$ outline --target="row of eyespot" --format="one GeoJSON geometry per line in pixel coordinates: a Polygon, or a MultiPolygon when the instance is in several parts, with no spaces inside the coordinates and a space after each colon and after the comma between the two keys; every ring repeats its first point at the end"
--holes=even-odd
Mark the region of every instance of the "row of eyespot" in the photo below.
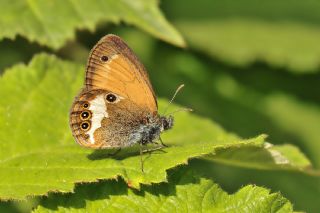
{"type": "MultiPolygon", "coordinates": [[[[91,118],[91,112],[87,110],[85,110],[83,111],[82,111],[80,115],[80,119],[84,121],[80,124],[81,129],[84,130],[88,130],[90,127],[90,122],[87,120],[91,118]]],[[[89,108],[89,103],[85,103],[84,102],[83,107],[85,109],[89,108]]]]}
{"type": "MultiPolygon", "coordinates": [[[[84,131],[89,129],[90,127],[90,122],[88,121],[91,117],[91,112],[87,110],[83,110],[85,111],[82,111],[80,115],[80,119],[83,121],[80,125],[81,129],[84,130],[84,131]]],[[[116,101],[117,97],[113,94],[107,94],[106,96],[106,100],[109,102],[113,102],[116,101]]],[[[89,107],[89,102],[88,104],[87,102],[83,104],[83,108],[86,109],[90,108],[89,107]]]]}

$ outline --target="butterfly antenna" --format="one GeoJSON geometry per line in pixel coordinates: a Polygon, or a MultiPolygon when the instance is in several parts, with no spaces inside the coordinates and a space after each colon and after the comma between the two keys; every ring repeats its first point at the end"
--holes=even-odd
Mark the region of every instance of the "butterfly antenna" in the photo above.
{"type": "Polygon", "coordinates": [[[166,116],[174,114],[178,112],[185,111],[191,112],[194,110],[190,108],[182,108],[178,109],[163,116],[166,116]]]}
{"type": "Polygon", "coordinates": [[[173,96],[168,104],[165,109],[163,114],[165,114],[167,111],[169,107],[175,98],[178,93],[184,86],[184,84],[181,84],[176,90],[173,96]]]}

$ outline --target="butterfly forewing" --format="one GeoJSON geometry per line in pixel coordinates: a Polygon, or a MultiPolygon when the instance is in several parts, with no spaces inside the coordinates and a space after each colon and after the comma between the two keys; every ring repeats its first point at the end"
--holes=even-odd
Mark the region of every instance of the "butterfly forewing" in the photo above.
{"type": "Polygon", "coordinates": [[[99,89],[103,89],[111,91],[125,98],[129,99],[140,107],[144,107],[148,110],[153,113],[157,111],[157,104],[154,92],[151,85],[147,72],[142,64],[134,54],[132,50],[128,47],[122,39],[114,35],[108,35],[103,37],[92,50],[88,61],[86,77],[86,86],[88,90],[99,89]]]}

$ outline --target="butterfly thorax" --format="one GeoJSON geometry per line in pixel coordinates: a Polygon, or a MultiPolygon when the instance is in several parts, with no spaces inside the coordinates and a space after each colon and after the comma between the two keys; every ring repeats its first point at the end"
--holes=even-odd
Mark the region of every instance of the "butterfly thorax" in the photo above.
{"type": "Polygon", "coordinates": [[[173,120],[174,121],[172,116],[164,117],[166,116],[157,116],[153,117],[151,116],[147,116],[141,123],[139,127],[130,135],[129,140],[129,144],[132,144],[139,143],[144,145],[149,143],[153,143],[155,141],[159,139],[161,132],[172,128],[173,124],[173,120]]]}

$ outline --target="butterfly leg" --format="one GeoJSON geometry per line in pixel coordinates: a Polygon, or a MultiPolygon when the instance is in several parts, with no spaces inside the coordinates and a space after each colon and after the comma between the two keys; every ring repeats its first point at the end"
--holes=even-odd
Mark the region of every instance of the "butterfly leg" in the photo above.
{"type": "Polygon", "coordinates": [[[164,144],[160,136],[159,138],[160,142],[163,147],[168,147],[168,145],[164,144]]]}
{"type": "Polygon", "coordinates": [[[165,146],[158,146],[160,147],[156,147],[151,149],[146,149],[141,152],[146,153],[152,154],[150,153],[154,151],[160,150],[164,152],[166,151],[162,150],[164,147],[165,146]]]}
{"type": "Polygon", "coordinates": [[[118,149],[114,152],[113,153],[109,153],[108,156],[114,156],[120,152],[121,150],[121,148],[118,149]]]}
{"type": "Polygon", "coordinates": [[[151,152],[155,151],[160,150],[164,152],[166,151],[161,150],[165,147],[168,147],[168,145],[164,144],[161,138],[160,139],[161,146],[150,149],[147,149],[143,150],[143,144],[141,143],[139,143],[140,147],[140,160],[141,168],[142,172],[144,172],[143,161],[142,155],[145,153],[149,153],[149,158],[151,154],[151,152]]]}
{"type": "Polygon", "coordinates": [[[144,174],[143,161],[143,157],[142,159],[143,151],[142,145],[143,146],[141,142],[140,144],[140,158],[141,170],[144,174]]]}
{"type": "MultiPolygon", "coordinates": [[[[158,150],[162,150],[164,147],[168,147],[168,145],[164,144],[160,136],[159,141],[160,139],[161,146],[150,149],[146,149],[141,152],[145,153],[149,153],[149,154],[154,151],[158,150]]],[[[158,144],[157,142],[153,142],[151,143],[158,144]]]]}

